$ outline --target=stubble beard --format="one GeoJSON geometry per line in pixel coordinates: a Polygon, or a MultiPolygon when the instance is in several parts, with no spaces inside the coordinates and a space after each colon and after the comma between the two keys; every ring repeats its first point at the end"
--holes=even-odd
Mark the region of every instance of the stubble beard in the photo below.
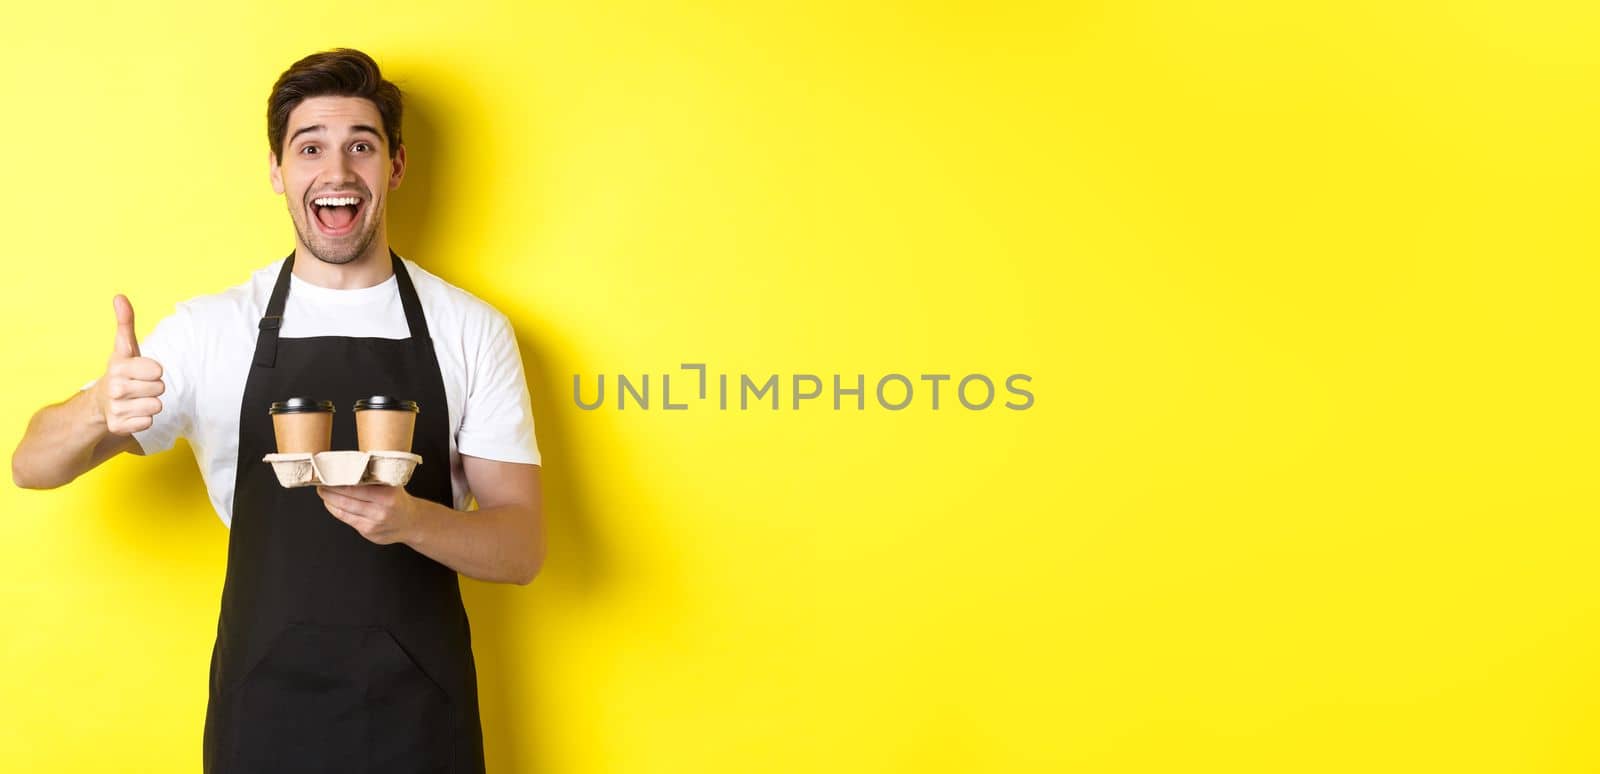
{"type": "MultiPolygon", "coordinates": [[[[331,243],[316,230],[316,226],[308,221],[302,221],[301,217],[291,217],[301,242],[313,256],[325,263],[336,265],[343,265],[354,261],[364,255],[370,247],[376,236],[379,226],[378,220],[368,220],[367,224],[358,232],[331,243]],[[353,245],[353,248],[344,248],[343,245],[353,245]]],[[[305,218],[316,218],[315,214],[302,211],[305,218]]],[[[371,207],[376,205],[369,199],[366,206],[371,207]]]]}

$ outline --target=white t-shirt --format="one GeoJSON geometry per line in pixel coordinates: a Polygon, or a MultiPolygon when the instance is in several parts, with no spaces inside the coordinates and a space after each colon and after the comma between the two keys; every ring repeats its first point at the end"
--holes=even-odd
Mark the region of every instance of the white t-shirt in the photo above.
{"type": "MultiPolygon", "coordinates": [[[[258,327],[284,259],[254,272],[249,281],[217,294],[198,297],[182,303],[139,342],[140,354],[162,364],[165,387],[162,410],[149,428],[133,435],[148,456],[171,448],[179,436],[189,440],[217,514],[230,527],[238,448],[239,412],[257,340],[258,327]]],[[[451,434],[449,459],[455,508],[467,510],[471,497],[459,455],[516,463],[541,463],[519,349],[509,319],[486,302],[424,270],[408,259],[402,259],[415,287],[433,341],[445,389],[451,434]]],[[[409,338],[396,278],[371,287],[347,290],[318,287],[293,275],[279,338],[323,336],[409,338]]]]}

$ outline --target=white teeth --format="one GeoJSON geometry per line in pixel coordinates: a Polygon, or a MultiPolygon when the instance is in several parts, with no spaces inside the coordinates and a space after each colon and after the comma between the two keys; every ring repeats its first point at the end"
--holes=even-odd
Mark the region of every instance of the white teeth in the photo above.
{"type": "Polygon", "coordinates": [[[354,205],[358,204],[360,200],[354,197],[324,197],[313,200],[313,204],[320,206],[341,206],[354,205]]]}

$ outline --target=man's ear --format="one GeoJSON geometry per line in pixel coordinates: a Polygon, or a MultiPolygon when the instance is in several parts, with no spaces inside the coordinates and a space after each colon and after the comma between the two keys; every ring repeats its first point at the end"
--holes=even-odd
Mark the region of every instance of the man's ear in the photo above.
{"type": "Polygon", "coordinates": [[[269,175],[274,192],[282,195],[285,191],[281,173],[281,169],[277,158],[277,154],[269,151],[269,175]]]}
{"type": "Polygon", "coordinates": [[[391,175],[388,188],[391,190],[397,189],[400,185],[404,175],[406,165],[405,150],[404,144],[400,144],[391,162],[391,175]]]}

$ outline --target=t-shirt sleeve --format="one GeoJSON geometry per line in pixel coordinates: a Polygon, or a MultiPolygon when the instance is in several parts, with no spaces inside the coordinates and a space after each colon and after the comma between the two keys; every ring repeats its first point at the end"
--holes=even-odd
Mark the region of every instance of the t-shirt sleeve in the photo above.
{"type": "MultiPolygon", "coordinates": [[[[151,427],[133,434],[145,455],[152,455],[172,448],[178,438],[189,436],[193,424],[194,404],[190,364],[194,356],[191,317],[189,311],[180,305],[175,312],[159,321],[151,333],[139,339],[140,356],[156,360],[161,366],[165,391],[159,396],[163,407],[153,418],[151,427]]],[[[85,384],[81,389],[87,389],[97,382],[98,378],[85,384]]]]}
{"type": "Polygon", "coordinates": [[[457,451],[462,454],[505,462],[540,464],[541,458],[536,439],[530,399],[519,349],[508,318],[497,311],[490,316],[469,368],[468,392],[465,399],[461,424],[457,437],[457,451]]]}

